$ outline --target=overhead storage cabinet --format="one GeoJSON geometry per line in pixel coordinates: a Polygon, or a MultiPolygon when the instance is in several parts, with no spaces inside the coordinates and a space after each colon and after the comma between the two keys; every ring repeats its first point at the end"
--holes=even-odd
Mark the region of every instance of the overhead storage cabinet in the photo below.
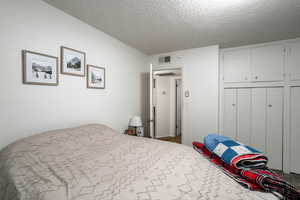
{"type": "Polygon", "coordinates": [[[250,65],[250,49],[240,49],[242,50],[237,50],[226,52],[224,54],[224,82],[246,82],[250,81],[251,76],[250,65]]]}
{"type": "Polygon", "coordinates": [[[287,66],[289,71],[289,76],[290,80],[295,81],[300,81],[300,42],[296,43],[294,43],[289,45],[288,52],[287,66]]]}
{"type": "Polygon", "coordinates": [[[252,81],[283,81],[284,79],[284,47],[281,45],[272,45],[270,46],[260,47],[252,49],[252,81]]]}
{"type": "MultiPolygon", "coordinates": [[[[283,45],[269,45],[267,46],[258,47],[252,48],[245,48],[233,50],[223,51],[223,58],[224,80],[225,83],[261,82],[280,81],[284,81],[284,69],[285,49],[283,45]]],[[[293,57],[294,61],[290,62],[297,62],[297,58],[294,54],[293,57]]],[[[292,48],[297,49],[297,45],[292,48]]]]}

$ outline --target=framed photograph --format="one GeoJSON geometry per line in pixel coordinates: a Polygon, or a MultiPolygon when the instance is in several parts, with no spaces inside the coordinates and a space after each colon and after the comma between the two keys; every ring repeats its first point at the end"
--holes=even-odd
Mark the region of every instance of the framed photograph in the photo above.
{"type": "Polygon", "coordinates": [[[57,86],[58,84],[58,58],[53,56],[43,54],[25,50],[23,50],[22,53],[22,59],[23,79],[23,83],[25,84],[44,85],[57,86]]]}
{"type": "Polygon", "coordinates": [[[62,46],[61,49],[61,73],[64,74],[78,76],[85,76],[86,55],[85,53],[80,51],[65,47],[62,46]]]}
{"type": "Polygon", "coordinates": [[[88,65],[87,68],[87,86],[88,88],[99,89],[105,89],[105,68],[101,67],[94,66],[92,65],[88,65]]]}

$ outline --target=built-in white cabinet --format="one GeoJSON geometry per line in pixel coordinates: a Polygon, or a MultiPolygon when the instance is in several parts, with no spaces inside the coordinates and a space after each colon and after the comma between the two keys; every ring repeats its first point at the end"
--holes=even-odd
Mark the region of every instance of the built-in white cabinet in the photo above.
{"type": "Polygon", "coordinates": [[[236,131],[237,129],[237,134],[236,140],[241,141],[245,144],[250,145],[251,128],[251,124],[249,123],[251,120],[251,89],[238,89],[237,92],[237,126],[236,131]]]}
{"type": "Polygon", "coordinates": [[[243,49],[239,50],[235,50],[227,52],[224,53],[224,81],[227,82],[247,82],[251,79],[250,62],[250,49],[243,49]]]}
{"type": "Polygon", "coordinates": [[[269,88],[271,89],[267,89],[267,109],[266,113],[267,118],[266,143],[266,155],[268,156],[269,160],[269,166],[270,166],[275,169],[282,169],[282,163],[283,139],[282,141],[283,135],[283,89],[281,88],[269,88]]]}
{"type": "Polygon", "coordinates": [[[287,67],[289,71],[289,76],[290,80],[295,81],[300,81],[300,42],[296,43],[289,44],[288,52],[287,63],[287,67]]]}
{"type": "Polygon", "coordinates": [[[300,139],[300,87],[292,87],[291,90],[291,172],[298,173],[300,174],[300,143],[299,145],[300,139]]]}
{"type": "Polygon", "coordinates": [[[267,116],[266,109],[267,88],[255,88],[253,89],[252,90],[252,95],[251,99],[252,103],[252,110],[251,125],[252,129],[251,138],[251,142],[250,144],[255,148],[265,153],[266,151],[266,128],[267,130],[266,123],[266,114],[267,116]]]}
{"type": "Polygon", "coordinates": [[[271,45],[267,46],[254,48],[252,48],[252,81],[283,81],[284,79],[284,46],[282,45],[271,45]]]}
{"type": "Polygon", "coordinates": [[[224,99],[223,134],[255,148],[266,154],[269,158],[269,167],[275,169],[282,169],[282,146],[283,124],[283,88],[241,88],[239,89],[224,89],[224,99]]]}
{"type": "Polygon", "coordinates": [[[232,138],[236,138],[236,134],[237,130],[236,131],[237,115],[237,110],[236,108],[237,104],[236,99],[237,101],[237,90],[235,89],[228,89],[224,90],[224,113],[223,124],[224,126],[223,131],[225,136],[232,138]]]}
{"type": "Polygon", "coordinates": [[[234,49],[235,50],[228,50],[223,52],[223,66],[224,82],[227,83],[259,82],[282,81],[284,80],[284,73],[285,51],[285,47],[282,45],[268,45],[264,46],[234,49]]]}
{"type": "Polygon", "coordinates": [[[225,135],[231,137],[262,151],[269,157],[269,167],[276,169],[282,169],[286,172],[300,173],[300,143],[300,104],[300,38],[290,40],[226,49],[221,50],[220,65],[220,85],[221,89],[220,94],[220,100],[222,109],[220,113],[220,131],[225,135]]]}

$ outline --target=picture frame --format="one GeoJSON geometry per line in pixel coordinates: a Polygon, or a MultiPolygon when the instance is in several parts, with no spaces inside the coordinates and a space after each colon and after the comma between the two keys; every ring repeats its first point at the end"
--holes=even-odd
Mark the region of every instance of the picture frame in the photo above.
{"type": "Polygon", "coordinates": [[[94,89],[105,89],[106,83],[106,78],[105,69],[104,67],[100,67],[92,65],[87,65],[87,88],[94,89]]]}
{"type": "Polygon", "coordinates": [[[86,54],[87,53],[70,48],[63,46],[61,46],[61,74],[76,76],[84,77],[85,76],[86,68],[86,54]]]}
{"type": "Polygon", "coordinates": [[[59,82],[58,63],[58,57],[26,50],[22,50],[22,74],[23,84],[40,85],[53,86],[57,86],[59,82]]]}

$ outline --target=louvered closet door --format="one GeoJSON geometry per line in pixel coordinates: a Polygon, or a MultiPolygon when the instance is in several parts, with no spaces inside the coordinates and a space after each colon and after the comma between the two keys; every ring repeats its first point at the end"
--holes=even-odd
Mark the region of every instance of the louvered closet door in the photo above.
{"type": "Polygon", "coordinates": [[[300,174],[300,143],[299,145],[300,139],[300,112],[300,87],[293,87],[291,90],[291,172],[298,173],[300,174]]]}
{"type": "MultiPolygon", "coordinates": [[[[282,169],[282,153],[283,119],[283,88],[249,88],[245,89],[224,89],[224,135],[232,138],[251,146],[267,155],[269,159],[269,163],[268,166],[273,169],[282,169]]],[[[299,110],[299,113],[294,114],[296,119],[300,118],[300,104],[294,108],[299,110]]],[[[300,88],[299,90],[299,96],[295,96],[296,101],[300,102],[300,88]]],[[[293,130],[299,130],[299,126],[295,121],[294,126],[298,126],[293,130]]],[[[294,134],[296,139],[300,140],[299,134],[294,134]]],[[[300,164],[300,160],[295,165],[300,164]]],[[[299,148],[297,152],[300,152],[299,148]]]]}
{"type": "Polygon", "coordinates": [[[251,89],[238,89],[237,92],[237,140],[245,144],[250,145],[251,125],[251,89]]]}
{"type": "Polygon", "coordinates": [[[236,89],[225,89],[224,92],[224,115],[223,120],[224,128],[223,132],[224,136],[230,137],[231,138],[236,139],[236,119],[237,115],[236,114],[237,110],[236,107],[237,109],[236,103],[237,105],[236,98],[236,89]]]}
{"type": "Polygon", "coordinates": [[[252,91],[252,111],[251,122],[252,122],[251,126],[252,130],[251,137],[251,146],[252,146],[260,151],[264,153],[266,152],[266,119],[267,121],[266,115],[267,93],[267,89],[265,88],[253,88],[252,91]]]}
{"type": "Polygon", "coordinates": [[[269,160],[268,166],[273,169],[282,169],[282,148],[283,118],[283,89],[281,88],[271,88],[267,89],[267,121],[266,144],[266,155],[268,156],[269,160]]]}

